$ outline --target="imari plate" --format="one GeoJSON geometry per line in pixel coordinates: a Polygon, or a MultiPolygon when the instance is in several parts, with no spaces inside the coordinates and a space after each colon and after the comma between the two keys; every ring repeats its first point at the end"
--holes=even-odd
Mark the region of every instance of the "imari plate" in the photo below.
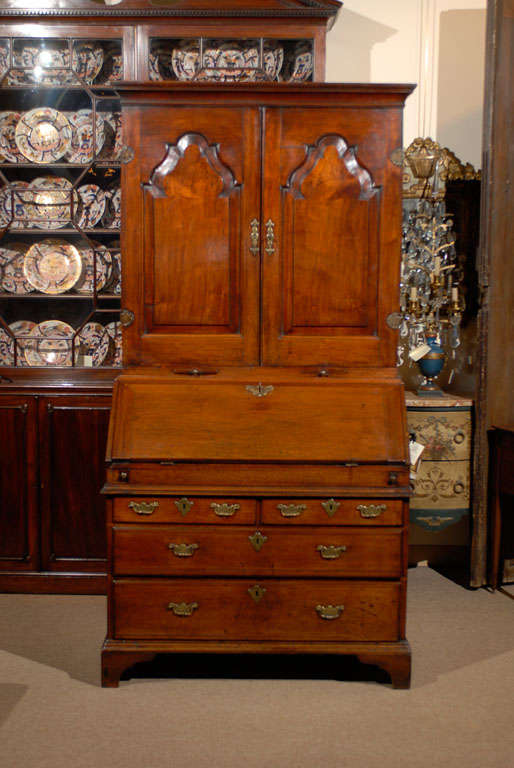
{"type": "Polygon", "coordinates": [[[72,139],[72,128],[66,116],[61,112],[49,107],[43,107],[31,110],[23,114],[17,124],[15,131],[15,139],[18,150],[29,162],[42,163],[49,163],[56,162],[64,156],[70,147],[72,139]]]}
{"type": "Polygon", "coordinates": [[[36,289],[46,294],[55,295],[63,293],[74,287],[82,274],[82,262],[79,252],[75,246],[65,240],[53,239],[48,239],[31,246],[24,257],[24,271],[26,279],[36,289]]]}

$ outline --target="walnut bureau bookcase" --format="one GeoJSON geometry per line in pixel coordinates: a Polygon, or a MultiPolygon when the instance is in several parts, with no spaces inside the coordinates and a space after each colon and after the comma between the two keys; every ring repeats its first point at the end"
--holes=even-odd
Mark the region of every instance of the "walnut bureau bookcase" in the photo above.
{"type": "Polygon", "coordinates": [[[325,36],[341,4],[333,0],[147,0],[122,0],[108,4],[101,0],[0,0],[0,249],[0,427],[5,436],[0,453],[0,591],[63,592],[106,592],[105,503],[99,492],[105,479],[105,452],[113,382],[123,364],[120,316],[122,306],[119,185],[124,143],[115,90],[120,81],[175,81],[197,79],[232,82],[270,80],[298,83],[325,79],[325,36]],[[21,153],[15,141],[17,127],[49,107],[63,130],[49,154],[21,153]],[[63,264],[65,251],[82,260],[82,271],[75,284],[61,284],[52,292],[48,286],[28,282],[23,270],[30,248],[39,265],[45,252],[48,265],[63,264]],[[73,153],[60,152],[70,124],[73,153]]]}
{"type": "Polygon", "coordinates": [[[388,671],[395,687],[409,686],[410,652],[405,636],[408,503],[407,429],[403,387],[395,367],[395,336],[385,319],[397,307],[401,206],[401,170],[390,159],[402,144],[402,107],[413,86],[270,83],[123,84],[119,89],[126,143],[133,159],[122,167],[123,219],[122,227],[125,372],[115,382],[107,454],[108,547],[109,551],[108,632],[102,653],[103,685],[115,687],[130,666],[160,653],[274,653],[353,654],[388,671]]]}

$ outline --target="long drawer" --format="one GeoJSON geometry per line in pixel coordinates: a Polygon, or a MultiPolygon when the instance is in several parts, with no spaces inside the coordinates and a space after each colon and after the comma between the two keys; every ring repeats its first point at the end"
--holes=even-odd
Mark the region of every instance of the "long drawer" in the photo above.
{"type": "Polygon", "coordinates": [[[400,584],[396,582],[351,582],[324,580],[263,580],[259,582],[248,580],[157,579],[153,580],[124,579],[114,581],[114,636],[119,639],[168,639],[348,641],[352,640],[391,641],[399,639],[400,615],[400,584]]]}
{"type": "Polygon", "coordinates": [[[251,524],[256,522],[257,501],[253,499],[229,498],[207,498],[187,496],[175,497],[138,497],[116,498],[114,502],[114,510],[113,517],[116,522],[138,522],[205,523],[251,524]]]}
{"type": "Polygon", "coordinates": [[[267,524],[332,525],[400,525],[402,521],[402,500],[370,499],[338,499],[334,498],[312,499],[307,498],[302,499],[280,498],[282,499],[267,499],[262,502],[262,522],[267,524]]]}
{"type": "Polygon", "coordinates": [[[232,576],[258,575],[348,577],[397,578],[401,573],[401,529],[383,529],[379,531],[354,527],[342,528],[270,528],[198,526],[154,526],[118,525],[113,527],[113,570],[116,575],[185,575],[198,576],[209,575],[232,576]]]}

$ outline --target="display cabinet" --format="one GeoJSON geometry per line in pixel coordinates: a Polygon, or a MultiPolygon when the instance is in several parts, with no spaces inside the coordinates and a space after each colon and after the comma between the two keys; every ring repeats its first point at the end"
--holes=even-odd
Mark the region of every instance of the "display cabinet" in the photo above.
{"type": "Polygon", "coordinates": [[[124,159],[122,129],[115,86],[123,80],[205,79],[225,82],[271,80],[300,82],[324,79],[326,33],[341,4],[333,0],[294,0],[285,4],[279,0],[179,0],[121,0],[115,4],[96,0],[49,0],[44,3],[0,2],[0,270],[0,417],[15,437],[4,449],[2,495],[7,498],[0,517],[0,589],[42,591],[102,591],[105,583],[105,550],[104,505],[97,493],[102,483],[106,428],[112,384],[123,364],[121,333],[122,285],[120,169],[124,159]]]}

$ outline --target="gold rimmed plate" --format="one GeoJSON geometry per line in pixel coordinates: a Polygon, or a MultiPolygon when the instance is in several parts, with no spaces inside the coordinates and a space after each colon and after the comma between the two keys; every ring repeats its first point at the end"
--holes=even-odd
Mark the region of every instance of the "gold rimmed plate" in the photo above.
{"type": "Polygon", "coordinates": [[[45,294],[56,295],[64,293],[74,287],[82,274],[82,263],[79,251],[75,246],[64,240],[50,238],[32,245],[24,256],[24,273],[27,280],[33,288],[45,294]]]}
{"type": "Polygon", "coordinates": [[[48,320],[40,323],[31,331],[25,345],[25,358],[30,367],[66,367],[72,365],[72,341],[74,333],[74,329],[66,323],[58,320],[48,320]]]}
{"type": "Polygon", "coordinates": [[[64,156],[71,146],[72,134],[72,127],[65,114],[49,107],[41,107],[29,111],[23,114],[17,124],[15,131],[15,139],[18,150],[29,162],[42,163],[49,163],[56,162],[64,156]]]}

